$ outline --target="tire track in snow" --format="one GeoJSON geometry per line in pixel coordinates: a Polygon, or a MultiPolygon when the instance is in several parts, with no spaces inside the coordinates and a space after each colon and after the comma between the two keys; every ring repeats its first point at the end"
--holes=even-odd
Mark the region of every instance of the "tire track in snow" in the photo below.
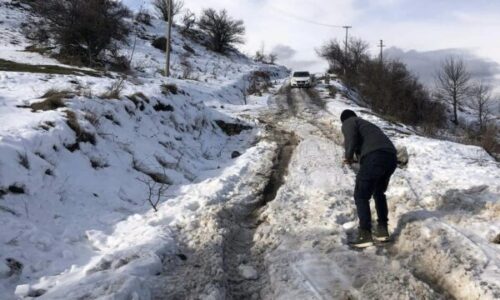
{"type": "Polygon", "coordinates": [[[278,144],[278,150],[274,162],[271,173],[259,199],[254,205],[245,209],[224,209],[224,220],[230,222],[224,227],[229,229],[229,233],[224,237],[224,269],[228,276],[227,285],[227,295],[229,299],[259,299],[263,297],[261,292],[268,283],[267,269],[263,257],[265,250],[258,242],[258,238],[254,238],[257,229],[261,222],[260,217],[261,208],[270,202],[274,200],[279,189],[284,182],[284,178],[287,173],[288,166],[294,150],[298,143],[297,137],[287,132],[271,130],[269,138],[278,144]]]}

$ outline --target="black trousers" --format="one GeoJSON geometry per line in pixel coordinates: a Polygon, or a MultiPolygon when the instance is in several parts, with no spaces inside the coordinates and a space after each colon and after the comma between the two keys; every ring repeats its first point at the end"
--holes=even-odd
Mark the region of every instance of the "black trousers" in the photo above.
{"type": "Polygon", "coordinates": [[[397,166],[397,158],[395,154],[388,152],[379,150],[367,154],[362,159],[360,163],[360,169],[357,175],[354,193],[354,197],[358,215],[360,228],[370,230],[372,226],[371,222],[370,199],[373,196],[377,213],[379,225],[387,225],[388,221],[388,215],[387,200],[385,195],[391,176],[394,172],[397,166]]]}

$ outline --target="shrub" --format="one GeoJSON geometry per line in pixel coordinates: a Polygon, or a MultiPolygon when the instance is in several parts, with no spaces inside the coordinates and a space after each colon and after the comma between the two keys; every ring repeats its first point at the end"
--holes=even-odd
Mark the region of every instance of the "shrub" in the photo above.
{"type": "MultiPolygon", "coordinates": [[[[187,58],[187,54],[186,55],[182,55],[181,58],[180,64],[182,72],[182,76],[180,76],[184,79],[190,79],[193,71],[193,68],[191,64],[187,58]]],[[[188,53],[190,52],[186,52],[188,53]]]]}
{"type": "Polygon", "coordinates": [[[246,31],[242,20],[235,20],[229,17],[226,10],[222,10],[218,12],[213,9],[204,9],[198,23],[199,28],[209,37],[208,45],[214,52],[225,53],[234,46],[232,45],[243,43],[242,37],[246,31]]]}
{"type": "Polygon", "coordinates": [[[184,45],[183,43],[183,48],[187,53],[194,54],[196,53],[194,49],[192,47],[185,43],[184,45]]]}
{"type": "Polygon", "coordinates": [[[246,90],[246,95],[251,95],[255,94],[259,96],[261,96],[263,92],[265,92],[272,86],[270,74],[268,72],[260,71],[254,71],[249,78],[249,84],[246,90]]]}
{"type": "Polygon", "coordinates": [[[173,94],[175,95],[178,94],[179,90],[177,86],[178,85],[172,84],[162,84],[161,87],[162,94],[166,95],[173,94]]]}
{"type": "Polygon", "coordinates": [[[124,78],[121,78],[113,83],[108,89],[107,91],[100,95],[100,98],[105,99],[119,99],[121,98],[121,94],[124,87],[124,78]]]}
{"type": "Polygon", "coordinates": [[[497,160],[500,159],[500,143],[498,137],[499,128],[495,125],[490,125],[486,127],[486,128],[482,133],[480,137],[480,143],[483,148],[491,155],[497,159],[497,160]]]}
{"type": "Polygon", "coordinates": [[[170,112],[175,110],[174,109],[170,104],[165,104],[161,102],[157,102],[153,107],[155,110],[156,111],[166,111],[170,112]]]}
{"type": "Polygon", "coordinates": [[[60,54],[64,56],[73,56],[79,58],[88,65],[92,65],[96,62],[103,51],[112,49],[114,41],[124,41],[129,33],[129,27],[124,19],[130,16],[130,12],[120,1],[104,0],[46,0],[38,1],[34,6],[35,10],[41,17],[46,26],[39,27],[47,30],[49,36],[53,37],[57,44],[61,47],[60,54]]]}
{"type": "Polygon", "coordinates": [[[135,19],[136,21],[145,25],[150,26],[152,25],[151,21],[152,19],[151,15],[144,11],[140,11],[136,16],[135,19]]]}
{"type": "Polygon", "coordinates": [[[165,37],[158,37],[154,39],[152,43],[152,46],[160,50],[165,51],[166,51],[166,43],[167,41],[165,37]]]}
{"type": "Polygon", "coordinates": [[[405,64],[397,61],[393,61],[382,64],[378,61],[367,61],[360,68],[360,72],[355,81],[359,82],[356,86],[361,95],[366,102],[370,104],[375,111],[395,118],[399,121],[411,125],[421,125],[425,123],[438,125],[444,118],[444,112],[439,104],[432,102],[429,94],[415,76],[410,73],[405,64]]]}

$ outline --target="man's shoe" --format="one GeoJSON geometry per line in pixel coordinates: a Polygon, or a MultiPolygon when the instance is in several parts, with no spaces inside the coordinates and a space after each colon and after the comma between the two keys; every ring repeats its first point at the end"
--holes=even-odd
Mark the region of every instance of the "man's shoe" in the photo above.
{"type": "Polygon", "coordinates": [[[364,248],[369,247],[373,245],[373,241],[371,232],[372,231],[363,229],[359,229],[356,238],[348,243],[351,247],[358,248],[364,248]]]}
{"type": "Polygon", "coordinates": [[[374,233],[374,238],[376,241],[385,242],[389,241],[390,240],[390,236],[388,230],[387,225],[378,225],[375,230],[374,233]]]}

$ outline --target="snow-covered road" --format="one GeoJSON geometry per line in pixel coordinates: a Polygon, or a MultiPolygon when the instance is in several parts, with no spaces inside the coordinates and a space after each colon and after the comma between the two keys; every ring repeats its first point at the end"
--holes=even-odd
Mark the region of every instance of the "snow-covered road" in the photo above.
{"type": "Polygon", "coordinates": [[[286,110],[286,116],[275,125],[296,134],[301,141],[296,150],[289,166],[289,173],[275,200],[269,204],[261,217],[265,221],[258,229],[256,239],[269,250],[266,254],[266,262],[270,276],[270,292],[262,298],[293,299],[392,298],[418,297],[416,298],[436,298],[440,295],[425,283],[418,279],[408,270],[389,257],[385,248],[368,249],[364,252],[355,252],[346,247],[346,234],[355,224],[355,210],[352,195],[354,180],[354,172],[342,165],[343,149],[339,144],[341,139],[334,115],[325,110],[326,103],[317,92],[283,88],[283,94],[276,97],[276,106],[286,110]]]}
{"type": "Polygon", "coordinates": [[[500,297],[499,246],[489,240],[499,230],[498,165],[473,147],[416,137],[411,129],[388,123],[343,97],[330,98],[321,86],[314,90],[289,89],[285,84],[269,101],[269,108],[254,112],[267,130],[263,138],[277,144],[272,168],[266,163],[252,178],[243,178],[230,201],[211,208],[201,218],[202,227],[184,229],[186,250],[192,258],[178,265],[166,264],[167,275],[158,277],[154,298],[213,299],[491,299],[500,297]],[[355,175],[354,171],[342,165],[343,151],[338,114],[346,107],[354,108],[365,117],[383,127],[399,147],[405,146],[411,161],[395,173],[388,194],[390,210],[390,226],[395,242],[384,246],[373,247],[360,252],[351,250],[346,244],[348,235],[355,229],[357,222],[352,194],[355,175]],[[431,146],[438,156],[433,160],[414,148],[422,150],[431,146]],[[421,167],[441,175],[435,178],[421,177],[421,167]],[[466,168],[468,173],[448,179],[458,168],[466,168]],[[481,165],[462,165],[464,160],[481,160],[481,165]],[[466,185],[461,177],[473,176],[466,185]],[[442,160],[454,161],[444,167],[442,160]]]}

